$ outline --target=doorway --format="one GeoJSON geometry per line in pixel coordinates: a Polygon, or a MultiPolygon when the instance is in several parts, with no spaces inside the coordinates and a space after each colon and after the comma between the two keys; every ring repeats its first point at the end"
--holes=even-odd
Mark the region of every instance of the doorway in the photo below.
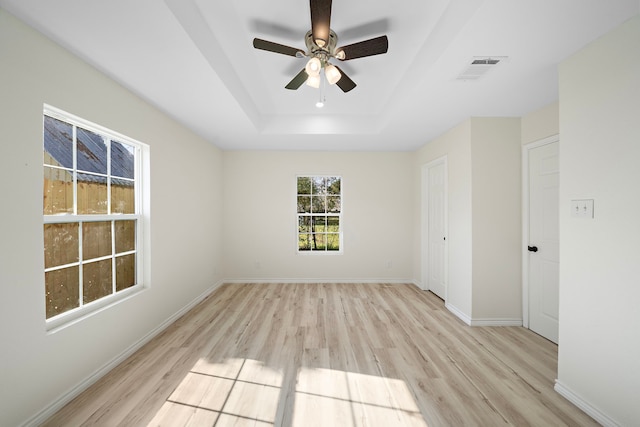
{"type": "Polygon", "coordinates": [[[559,136],[555,136],[523,146],[523,319],[523,325],[553,342],[558,344],[559,270],[559,165],[559,136]]]}
{"type": "Polygon", "coordinates": [[[447,227],[447,157],[443,156],[423,166],[422,171],[422,255],[422,289],[431,291],[446,302],[447,298],[447,237],[446,233],[447,227]]]}

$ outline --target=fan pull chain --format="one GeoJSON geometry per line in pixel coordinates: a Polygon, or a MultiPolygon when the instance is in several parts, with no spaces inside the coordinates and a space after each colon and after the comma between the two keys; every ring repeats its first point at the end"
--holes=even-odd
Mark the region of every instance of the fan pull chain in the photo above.
{"type": "Polygon", "coordinates": [[[324,69],[320,71],[320,80],[319,95],[319,99],[315,106],[318,108],[323,108],[325,104],[326,99],[325,98],[325,94],[326,79],[322,74],[324,73],[324,69]]]}

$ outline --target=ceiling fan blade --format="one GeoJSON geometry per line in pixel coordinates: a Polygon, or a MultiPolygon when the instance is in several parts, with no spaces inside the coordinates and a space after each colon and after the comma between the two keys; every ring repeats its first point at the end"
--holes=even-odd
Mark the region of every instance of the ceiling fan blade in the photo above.
{"type": "Polygon", "coordinates": [[[311,21],[313,38],[316,43],[319,47],[323,47],[328,44],[330,35],[330,28],[331,12],[332,0],[310,0],[311,21]]]}
{"type": "Polygon", "coordinates": [[[343,70],[336,66],[341,75],[341,77],[336,83],[336,85],[340,87],[340,88],[344,93],[348,92],[356,87],[356,83],[352,80],[345,74],[343,70]]]}
{"type": "Polygon", "coordinates": [[[303,69],[284,87],[287,89],[293,90],[297,90],[307,79],[309,77],[305,69],[303,69]]]}
{"type": "Polygon", "coordinates": [[[304,55],[304,51],[300,49],[268,41],[257,38],[254,38],[253,43],[253,47],[257,49],[278,53],[291,56],[297,56],[298,52],[304,55]]]}
{"type": "MultiPolygon", "coordinates": [[[[356,43],[338,48],[336,52],[342,51],[345,57],[341,60],[348,60],[370,56],[387,53],[388,49],[388,39],[386,35],[356,43]]],[[[340,56],[336,55],[339,60],[340,56]]]]}

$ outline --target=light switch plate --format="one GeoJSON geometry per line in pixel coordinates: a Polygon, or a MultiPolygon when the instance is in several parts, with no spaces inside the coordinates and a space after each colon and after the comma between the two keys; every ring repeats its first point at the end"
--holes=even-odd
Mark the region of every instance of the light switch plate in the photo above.
{"type": "Polygon", "coordinates": [[[571,217],[576,218],[588,218],[590,219],[594,217],[594,199],[582,199],[580,200],[571,200],[571,217]]]}

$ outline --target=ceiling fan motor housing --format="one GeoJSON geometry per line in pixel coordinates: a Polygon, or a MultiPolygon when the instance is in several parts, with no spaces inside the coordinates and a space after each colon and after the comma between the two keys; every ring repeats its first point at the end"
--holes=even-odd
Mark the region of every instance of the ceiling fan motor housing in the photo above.
{"type": "Polygon", "coordinates": [[[332,30],[330,30],[329,39],[328,43],[322,47],[318,46],[313,37],[312,31],[311,30],[306,33],[305,38],[305,42],[308,52],[308,56],[312,57],[316,57],[320,59],[323,65],[329,60],[329,58],[334,56],[334,55],[338,40],[337,34],[332,30]]]}

